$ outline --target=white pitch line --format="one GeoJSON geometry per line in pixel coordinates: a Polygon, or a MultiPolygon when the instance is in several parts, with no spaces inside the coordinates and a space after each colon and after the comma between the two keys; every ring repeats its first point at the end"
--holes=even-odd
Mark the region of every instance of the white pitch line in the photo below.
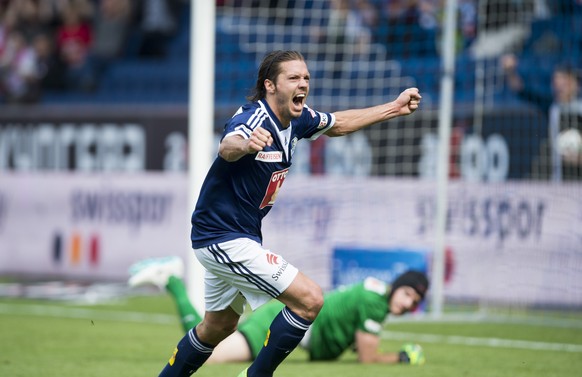
{"type": "Polygon", "coordinates": [[[144,323],[169,324],[176,324],[178,321],[177,315],[135,312],[94,310],[83,308],[70,308],[58,306],[35,304],[4,304],[0,303],[0,313],[62,318],[75,318],[80,319],[105,320],[144,323]]]}
{"type": "Polygon", "coordinates": [[[553,343],[533,341],[515,340],[495,338],[486,338],[455,336],[451,336],[432,334],[424,334],[400,332],[388,331],[384,331],[381,335],[383,339],[396,340],[412,340],[420,342],[433,343],[438,343],[455,344],[473,346],[481,346],[499,348],[510,348],[536,350],[549,351],[561,351],[578,353],[582,353],[582,345],[577,344],[553,343]]]}
{"type": "MultiPolygon", "coordinates": [[[[177,315],[135,312],[94,310],[85,308],[71,308],[52,305],[30,304],[0,304],[0,314],[9,314],[78,319],[118,321],[138,323],[174,324],[178,322],[177,315]]],[[[582,345],[574,344],[555,343],[491,338],[484,338],[413,333],[389,331],[385,331],[381,333],[383,339],[396,340],[412,340],[420,342],[456,344],[474,346],[499,347],[549,351],[562,351],[578,353],[582,353],[582,345]]]]}
{"type": "Polygon", "coordinates": [[[390,318],[390,323],[408,323],[412,322],[423,323],[491,323],[515,324],[537,326],[582,329],[582,319],[578,318],[545,317],[521,315],[498,315],[479,312],[474,313],[447,313],[438,318],[434,318],[429,314],[425,314],[421,313],[408,316],[390,318]]]}

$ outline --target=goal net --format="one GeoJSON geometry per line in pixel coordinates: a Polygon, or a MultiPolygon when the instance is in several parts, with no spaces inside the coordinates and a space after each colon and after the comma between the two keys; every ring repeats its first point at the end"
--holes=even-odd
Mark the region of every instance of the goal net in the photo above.
{"type": "Polygon", "coordinates": [[[243,102],[254,84],[258,64],[266,53],[275,49],[298,50],[305,56],[311,75],[310,107],[323,112],[365,107],[394,100],[404,88],[418,87],[423,97],[421,107],[414,115],[379,124],[343,138],[325,138],[298,144],[291,174],[271,214],[264,221],[265,246],[282,255],[326,288],[372,273],[389,280],[411,260],[389,260],[400,253],[424,255],[428,272],[434,251],[437,154],[441,142],[450,143],[444,296],[447,303],[472,302],[488,308],[498,304],[508,307],[570,307],[582,304],[582,163],[576,137],[559,137],[567,129],[581,130],[582,110],[576,96],[559,105],[551,95],[555,68],[563,66],[568,75],[580,74],[582,63],[582,15],[580,2],[509,1],[505,0],[458,0],[452,124],[450,141],[438,140],[442,77],[443,1],[315,0],[224,0],[217,2],[216,69],[216,132],[243,102]],[[380,259],[387,257],[392,267],[382,272],[369,252],[380,259]],[[346,250],[357,256],[351,261],[337,259],[346,250]]]}

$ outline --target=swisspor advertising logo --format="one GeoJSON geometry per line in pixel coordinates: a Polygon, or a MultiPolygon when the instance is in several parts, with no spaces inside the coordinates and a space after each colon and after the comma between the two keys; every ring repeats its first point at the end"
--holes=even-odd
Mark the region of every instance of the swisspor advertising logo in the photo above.
{"type": "Polygon", "coordinates": [[[288,168],[283,170],[275,172],[272,175],[264,197],[259,208],[262,209],[268,206],[272,206],[274,203],[281,187],[289,170],[288,168]]]}
{"type": "Polygon", "coordinates": [[[171,207],[173,200],[172,192],[150,192],[132,189],[128,190],[99,190],[83,189],[72,191],[69,197],[70,215],[68,225],[64,225],[54,232],[52,238],[51,257],[55,264],[77,267],[84,266],[99,267],[104,254],[111,253],[113,249],[123,247],[135,237],[145,237],[141,229],[146,226],[150,229],[160,226],[168,221],[171,215],[171,207]],[[107,239],[107,245],[103,242],[107,239]]]}

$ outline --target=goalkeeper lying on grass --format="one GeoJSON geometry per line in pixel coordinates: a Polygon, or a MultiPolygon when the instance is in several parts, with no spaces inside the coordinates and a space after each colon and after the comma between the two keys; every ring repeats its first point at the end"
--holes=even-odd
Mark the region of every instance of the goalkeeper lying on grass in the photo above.
{"type": "MultiPolygon", "coordinates": [[[[346,349],[354,349],[361,363],[404,363],[419,365],[424,363],[425,359],[421,346],[414,344],[405,344],[399,352],[383,353],[379,350],[381,329],[388,314],[399,316],[414,310],[424,298],[429,283],[425,275],[416,271],[409,271],[399,276],[391,286],[370,276],[362,282],[331,291],[324,296],[324,307],[300,344],[309,354],[311,361],[336,360],[346,349]]],[[[152,284],[166,290],[175,300],[184,331],[188,331],[201,321],[200,315],[194,308],[189,299],[182,279],[184,268],[182,260],[176,257],[143,260],[133,265],[130,269],[129,285],[135,287],[148,284],[152,284]]],[[[213,363],[241,362],[254,360],[268,335],[269,326],[276,315],[281,311],[283,304],[274,300],[251,313],[240,323],[237,330],[215,348],[208,362],[213,363]]]]}

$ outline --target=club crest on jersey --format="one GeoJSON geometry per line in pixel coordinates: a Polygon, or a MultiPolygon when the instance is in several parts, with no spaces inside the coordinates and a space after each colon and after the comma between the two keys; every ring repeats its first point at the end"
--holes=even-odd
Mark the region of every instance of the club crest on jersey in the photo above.
{"type": "Polygon", "coordinates": [[[259,208],[262,209],[268,206],[272,206],[274,203],[281,187],[286,176],[289,170],[287,167],[286,169],[274,172],[273,172],[268,184],[265,195],[261,203],[259,208]]]}
{"type": "Polygon", "coordinates": [[[291,151],[290,153],[292,157],[295,151],[296,146],[298,142],[298,138],[296,137],[294,137],[291,142],[291,151]]]}
{"type": "Polygon", "coordinates": [[[266,162],[281,162],[282,160],[282,152],[280,151],[260,151],[256,154],[255,160],[266,162]]]}

